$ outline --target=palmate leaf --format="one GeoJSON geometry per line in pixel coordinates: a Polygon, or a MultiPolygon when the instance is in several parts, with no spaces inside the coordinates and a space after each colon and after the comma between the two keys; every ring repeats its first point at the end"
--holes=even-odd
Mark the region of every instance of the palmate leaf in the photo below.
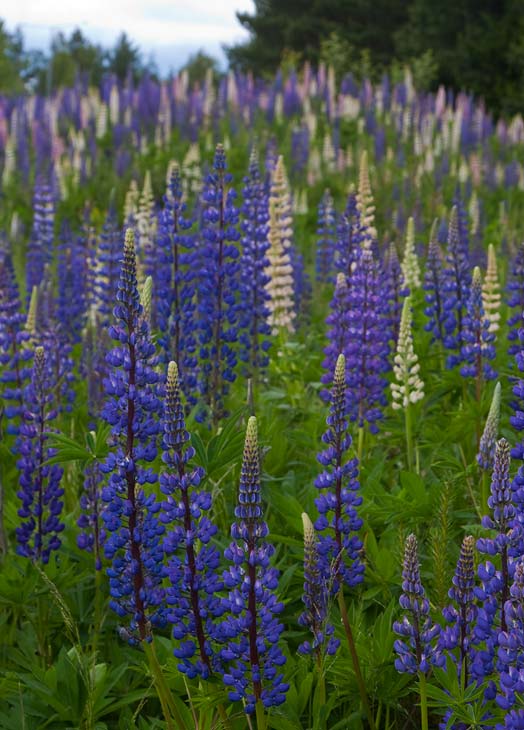
{"type": "Polygon", "coordinates": [[[109,449],[107,442],[110,434],[110,426],[106,424],[99,424],[97,430],[88,432],[85,436],[85,445],[83,445],[77,440],[69,437],[61,433],[50,433],[48,437],[48,443],[49,447],[55,449],[57,453],[52,457],[45,461],[45,465],[62,464],[74,462],[78,462],[86,465],[95,460],[102,460],[107,456],[109,449]]]}

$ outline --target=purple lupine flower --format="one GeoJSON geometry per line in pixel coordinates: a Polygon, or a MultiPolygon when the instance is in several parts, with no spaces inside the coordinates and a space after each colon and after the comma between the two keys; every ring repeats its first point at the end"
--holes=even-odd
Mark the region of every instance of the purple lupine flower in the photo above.
{"type": "Polygon", "coordinates": [[[105,541],[106,533],[102,521],[102,515],[105,508],[101,495],[102,473],[100,467],[100,463],[95,460],[86,465],[82,493],[80,497],[80,507],[81,513],[77,521],[77,525],[81,530],[77,536],[77,544],[80,548],[94,554],[95,568],[98,572],[102,567],[102,549],[105,541]]]}
{"type": "Polygon", "coordinates": [[[495,359],[495,348],[492,343],[495,339],[495,334],[489,331],[489,320],[485,317],[482,299],[482,286],[481,275],[479,267],[475,267],[473,274],[469,296],[466,306],[466,312],[463,318],[461,357],[463,364],[459,371],[463,377],[472,377],[476,379],[477,393],[477,400],[480,400],[482,380],[491,380],[497,377],[497,374],[488,361],[495,359]]]}
{"type": "Polygon", "coordinates": [[[87,305],[87,255],[84,238],[80,235],[74,236],[69,227],[64,221],[62,225],[61,240],[58,250],[57,276],[58,280],[58,296],[56,306],[56,316],[66,339],[71,342],[76,343],[81,342],[81,334],[85,324],[87,305]]]}
{"type": "Polygon", "coordinates": [[[524,709],[519,709],[515,710],[512,710],[505,714],[504,720],[504,724],[499,724],[496,726],[496,730],[524,730],[524,709]]]}
{"type": "Polygon", "coordinates": [[[438,239],[438,221],[436,218],[431,229],[423,288],[426,292],[425,297],[426,307],[423,313],[430,319],[425,325],[425,330],[431,332],[434,340],[443,341],[445,329],[445,303],[443,265],[443,256],[438,239]]]}
{"type": "Polygon", "coordinates": [[[332,589],[335,594],[343,582],[351,588],[363,581],[364,566],[360,559],[362,544],[357,534],[363,522],[358,516],[356,509],[362,502],[362,498],[358,493],[359,488],[358,475],[358,459],[346,457],[352,443],[348,427],[346,388],[346,365],[344,355],[340,354],[337,360],[332,386],[330,412],[327,421],[328,428],[321,440],[328,446],[316,457],[325,470],[315,479],[315,485],[321,494],[314,500],[320,515],[315,524],[315,529],[320,533],[318,550],[323,562],[323,570],[332,577],[332,589]]]}
{"type": "Polygon", "coordinates": [[[318,206],[317,240],[316,261],[316,275],[317,281],[323,282],[327,282],[334,270],[335,248],[336,217],[332,197],[329,189],[326,189],[323,194],[318,206]]]}
{"type": "MultiPolygon", "coordinates": [[[[326,324],[329,328],[327,334],[328,344],[324,349],[325,358],[321,364],[325,371],[321,377],[321,383],[330,385],[333,381],[338,356],[345,348],[349,323],[348,311],[349,307],[349,292],[346,274],[339,272],[337,276],[334,294],[330,304],[331,311],[326,318],[326,324]]],[[[325,387],[320,394],[323,400],[327,402],[331,401],[331,392],[325,387]]]]}
{"type": "Polygon", "coordinates": [[[336,269],[349,277],[351,273],[352,266],[358,259],[360,255],[360,246],[363,240],[362,227],[355,193],[350,193],[348,197],[346,208],[344,212],[339,216],[337,228],[336,250],[335,261],[336,269]]]}
{"type": "Polygon", "coordinates": [[[156,364],[155,349],[151,341],[148,324],[142,314],[136,279],[136,261],[133,229],[128,229],[125,236],[124,255],[114,311],[117,324],[110,326],[110,335],[121,344],[109,352],[106,359],[111,368],[105,387],[108,398],[101,415],[112,427],[113,449],[100,469],[110,477],[102,492],[102,499],[107,505],[102,515],[107,533],[104,549],[105,557],[112,562],[107,572],[110,579],[111,607],[122,619],[130,615],[129,628],[120,631],[132,644],[151,639],[151,626],[165,626],[166,620],[162,580],[165,574],[161,539],[164,529],[156,516],[160,506],[153,494],[146,494],[145,485],[156,482],[157,476],[142,463],[151,463],[157,455],[157,438],[160,428],[156,415],[160,412],[161,402],[157,395],[158,374],[153,370],[156,364]]]}
{"type": "Polygon", "coordinates": [[[188,232],[194,221],[186,215],[186,205],[183,201],[183,194],[179,166],[173,166],[164,200],[164,207],[159,219],[158,242],[158,252],[159,268],[155,275],[155,285],[157,290],[159,342],[165,353],[165,358],[176,362],[179,369],[179,377],[191,403],[195,402],[193,394],[197,384],[196,369],[195,302],[194,271],[195,262],[194,237],[188,232]]]}
{"type": "Polygon", "coordinates": [[[475,581],[474,558],[474,539],[471,535],[463,539],[460,553],[451,587],[448,594],[454,603],[443,609],[443,615],[448,624],[442,631],[439,637],[439,647],[441,651],[449,655],[455,663],[459,673],[464,679],[464,686],[468,686],[469,676],[469,667],[473,629],[477,614],[474,592],[475,581]]]}
{"type": "Polygon", "coordinates": [[[387,303],[382,295],[380,272],[370,250],[362,250],[360,259],[353,269],[348,282],[349,293],[348,300],[348,326],[346,343],[342,351],[346,358],[347,397],[350,421],[357,421],[359,429],[367,423],[370,431],[375,434],[378,430],[377,421],[383,417],[380,407],[386,405],[385,389],[388,383],[382,375],[389,370],[389,332],[386,325],[387,303]]]}
{"type": "Polygon", "coordinates": [[[118,227],[114,211],[111,207],[108,212],[98,239],[95,261],[91,263],[94,270],[93,291],[91,295],[97,310],[101,316],[102,325],[107,326],[111,322],[113,305],[118,285],[122,255],[122,245],[123,231],[118,227]]]}
{"type": "Polygon", "coordinates": [[[323,570],[318,547],[318,543],[314,527],[307,514],[303,512],[302,517],[304,529],[304,592],[302,598],[305,608],[298,620],[299,624],[308,628],[313,635],[313,640],[303,642],[298,649],[299,654],[308,654],[315,653],[318,661],[321,661],[324,651],[329,655],[334,655],[340,645],[340,641],[334,637],[334,627],[328,620],[328,615],[330,592],[329,575],[323,570]]]}
{"type": "Polygon", "coordinates": [[[448,245],[446,259],[447,265],[443,273],[443,310],[444,344],[448,349],[458,351],[457,355],[453,353],[448,356],[446,366],[451,369],[461,361],[460,352],[464,344],[463,331],[463,322],[466,312],[466,306],[470,296],[471,277],[467,250],[462,241],[457,208],[454,206],[451,212],[448,229],[448,245]]]}
{"type": "MultiPolygon", "coordinates": [[[[237,293],[239,286],[239,254],[236,243],[240,237],[237,228],[238,212],[233,203],[236,191],[227,188],[233,177],[226,171],[226,159],[223,147],[220,143],[216,148],[213,170],[207,177],[202,196],[203,211],[202,216],[202,231],[201,267],[198,284],[198,303],[200,354],[201,367],[200,376],[200,392],[205,406],[209,409],[212,422],[215,426],[226,413],[223,401],[236,377],[234,369],[237,361],[235,344],[238,338],[238,316],[237,293]]],[[[204,412],[200,417],[206,417],[204,412]]]]}
{"type": "MultiPolygon", "coordinates": [[[[507,631],[506,621],[503,609],[509,594],[510,583],[514,570],[514,565],[510,556],[518,545],[520,530],[515,525],[515,509],[509,473],[510,469],[510,448],[506,439],[500,439],[496,444],[495,461],[491,485],[491,495],[487,501],[493,516],[484,516],[482,520],[483,527],[496,531],[495,538],[481,538],[476,542],[479,552],[492,556],[500,555],[500,571],[491,560],[479,565],[478,572],[482,585],[475,589],[475,595],[481,602],[474,631],[475,639],[475,657],[472,666],[472,675],[480,681],[490,676],[493,672],[499,631],[507,631]]],[[[490,681],[486,697],[491,697],[495,688],[490,681]]]]}
{"type": "Polygon", "coordinates": [[[284,682],[280,669],[286,661],[279,646],[279,640],[283,627],[276,616],[283,610],[283,604],[278,600],[275,592],[278,586],[278,571],[270,565],[270,559],[274,552],[273,546],[265,541],[269,529],[262,517],[259,452],[256,417],[250,417],[247,428],[238,495],[238,504],[234,511],[237,521],[233,523],[231,531],[233,540],[225,552],[225,558],[232,564],[224,574],[224,584],[229,593],[230,614],[222,623],[220,631],[228,646],[221,650],[221,659],[229,664],[223,678],[229,689],[230,701],[244,700],[245,711],[250,715],[255,712],[257,702],[261,702],[265,708],[283,704],[289,685],[284,682]]]}
{"type": "Polygon", "coordinates": [[[167,571],[170,586],[166,590],[167,618],[173,625],[173,637],[178,641],[174,654],[179,660],[178,668],[190,677],[200,676],[207,678],[216,664],[211,640],[216,634],[216,619],[223,614],[223,603],[218,596],[224,585],[218,576],[220,557],[218,550],[210,543],[217,530],[207,515],[212,505],[212,495],[200,487],[205,472],[190,463],[196,451],[188,443],[190,436],[186,429],[176,363],[170,362],[168,368],[164,413],[163,461],[167,469],[160,475],[160,487],[165,499],[162,503],[161,521],[168,526],[163,548],[168,560],[167,571]]]}
{"type": "Polygon", "coordinates": [[[393,631],[403,638],[394,641],[394,649],[397,654],[395,661],[395,666],[398,672],[413,674],[420,672],[427,675],[432,665],[442,666],[444,658],[440,651],[434,644],[440,630],[439,626],[431,622],[429,602],[426,597],[420,578],[417,541],[415,535],[411,534],[406,540],[403,570],[402,594],[399,601],[401,608],[406,612],[401,621],[395,621],[393,625],[393,631]]]}
{"type": "Polygon", "coordinates": [[[19,293],[11,258],[6,252],[0,249],[0,365],[2,369],[0,373],[1,394],[5,405],[4,413],[8,420],[7,431],[14,434],[18,433],[18,422],[23,412],[23,388],[31,375],[31,367],[29,363],[33,355],[32,349],[26,346],[30,336],[24,328],[25,316],[21,311],[19,293]]]}
{"type": "Polygon", "coordinates": [[[386,256],[383,277],[383,284],[385,295],[388,301],[387,324],[392,342],[398,343],[401,316],[404,298],[409,295],[409,288],[404,285],[404,279],[401,266],[398,257],[395,244],[391,242],[386,256]]]}
{"type": "Polygon", "coordinates": [[[46,182],[38,181],[35,186],[33,205],[34,214],[32,231],[27,251],[26,264],[26,290],[29,299],[34,286],[39,286],[43,278],[45,265],[51,263],[53,254],[54,228],[55,213],[54,208],[54,197],[50,186],[46,182]]]}
{"type": "Polygon", "coordinates": [[[271,328],[268,322],[269,310],[267,303],[271,299],[266,287],[270,279],[266,272],[268,261],[266,254],[270,245],[268,238],[269,204],[264,184],[260,177],[258,166],[258,155],[254,152],[250,156],[249,173],[244,180],[241,229],[242,229],[241,284],[241,297],[242,307],[239,314],[240,346],[239,358],[246,364],[246,371],[251,377],[266,368],[270,358],[266,354],[271,344],[270,338],[271,328]]]}
{"type": "Polygon", "coordinates": [[[60,520],[63,504],[61,498],[64,492],[60,485],[63,471],[59,466],[45,464],[56,452],[45,444],[49,437],[51,423],[56,417],[58,411],[54,408],[53,388],[46,361],[46,354],[43,347],[36,347],[34,361],[30,383],[24,391],[24,412],[16,447],[19,458],[17,464],[20,473],[18,497],[22,502],[22,506],[18,511],[18,516],[24,520],[16,530],[18,544],[17,553],[38,562],[48,563],[51,551],[59,549],[61,544],[59,536],[65,525],[60,520]]]}
{"type": "Polygon", "coordinates": [[[498,635],[498,653],[500,680],[499,684],[500,690],[496,698],[498,705],[507,711],[514,706],[516,701],[515,692],[524,693],[524,563],[520,560],[515,567],[513,584],[510,589],[510,594],[503,607],[506,626],[498,635]]]}
{"type": "Polygon", "coordinates": [[[494,464],[495,450],[499,427],[500,415],[501,387],[500,383],[496,383],[494,392],[485,426],[480,440],[479,449],[477,456],[477,462],[481,469],[492,471],[494,464]]]}
{"type": "Polygon", "coordinates": [[[511,343],[508,349],[508,353],[515,356],[521,349],[519,342],[519,331],[523,324],[524,302],[524,243],[521,243],[518,248],[516,256],[512,262],[507,287],[508,297],[507,301],[508,307],[513,310],[513,314],[509,317],[507,322],[509,330],[508,335],[508,341],[511,343]]]}

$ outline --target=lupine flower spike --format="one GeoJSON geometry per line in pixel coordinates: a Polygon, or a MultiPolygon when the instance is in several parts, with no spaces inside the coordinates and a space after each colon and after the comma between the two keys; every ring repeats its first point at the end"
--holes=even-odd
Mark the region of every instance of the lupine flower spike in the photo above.
{"type": "Polygon", "coordinates": [[[268,321],[272,329],[272,334],[277,334],[283,330],[294,332],[294,321],[296,316],[294,305],[293,270],[288,250],[285,248],[281,233],[281,227],[277,219],[277,213],[275,203],[270,200],[270,217],[268,239],[270,244],[267,253],[268,266],[265,271],[268,278],[266,289],[269,296],[268,304],[269,314],[268,321]]]}
{"type": "Polygon", "coordinates": [[[501,397],[501,385],[499,381],[495,387],[490,408],[483,432],[480,440],[478,452],[476,459],[479,466],[482,470],[482,508],[484,512],[487,507],[489,476],[494,466],[495,451],[499,428],[501,397]]]}
{"type": "Polygon", "coordinates": [[[207,679],[213,668],[213,650],[211,639],[215,634],[216,619],[223,613],[222,603],[217,594],[222,588],[222,582],[218,579],[219,553],[210,543],[217,530],[207,515],[212,505],[212,495],[200,488],[204,474],[203,469],[189,465],[195,452],[188,442],[190,437],[185,426],[176,362],[169,362],[167,377],[164,416],[163,461],[167,470],[160,476],[160,488],[166,498],[162,505],[161,521],[168,526],[163,548],[168,558],[167,572],[170,584],[166,591],[166,598],[169,608],[168,619],[173,625],[173,637],[179,642],[174,652],[179,661],[178,668],[190,677],[199,675],[207,679]]]}
{"type": "Polygon", "coordinates": [[[394,641],[394,648],[397,655],[395,666],[398,671],[413,674],[418,674],[421,705],[421,730],[428,730],[426,678],[432,664],[441,666],[445,659],[434,644],[440,630],[439,626],[431,622],[429,603],[420,579],[417,539],[412,533],[406,540],[403,568],[402,594],[400,598],[400,606],[405,612],[401,621],[394,622],[393,629],[401,638],[394,641]]]}
{"type": "Polygon", "coordinates": [[[322,568],[315,529],[308,515],[304,512],[302,516],[304,535],[304,590],[303,599],[305,610],[298,619],[299,624],[308,628],[313,635],[313,642],[305,641],[298,649],[299,653],[307,654],[312,653],[316,654],[318,664],[321,665],[324,651],[330,655],[335,654],[340,642],[333,636],[334,628],[328,621],[328,613],[331,588],[329,584],[329,574],[322,568]]]}
{"type": "Polygon", "coordinates": [[[473,636],[473,628],[477,614],[474,591],[475,583],[474,550],[475,539],[471,536],[466,536],[462,543],[460,554],[452,584],[448,594],[454,603],[443,610],[443,615],[449,625],[442,630],[439,639],[439,648],[456,663],[459,674],[463,676],[464,686],[468,686],[470,674],[469,667],[471,660],[471,647],[473,636]]]}
{"type": "Polygon", "coordinates": [[[377,235],[374,218],[375,208],[370,182],[367,151],[363,151],[361,157],[359,171],[359,180],[357,198],[357,208],[360,214],[360,220],[362,228],[362,237],[361,246],[365,249],[371,249],[376,239],[377,235]]]}
{"type": "Polygon", "coordinates": [[[406,236],[403,260],[402,261],[402,271],[405,285],[409,287],[411,294],[420,287],[421,283],[420,274],[420,267],[417,255],[415,249],[415,226],[413,217],[410,217],[407,223],[406,236]]]}
{"type": "Polygon", "coordinates": [[[283,609],[283,604],[277,600],[275,592],[278,585],[278,571],[270,566],[270,559],[274,552],[274,547],[265,541],[269,529],[262,517],[259,452],[256,417],[250,417],[247,427],[238,496],[238,504],[234,511],[236,519],[231,530],[233,541],[225,552],[226,559],[231,562],[231,567],[224,574],[224,583],[229,592],[230,615],[223,623],[221,629],[228,646],[221,651],[222,660],[229,662],[229,668],[224,675],[224,681],[229,688],[229,697],[231,701],[244,700],[246,713],[251,714],[257,711],[258,726],[266,727],[263,717],[264,709],[284,703],[289,684],[284,683],[280,668],[286,662],[278,643],[283,627],[276,617],[283,609]]]}
{"type": "Polygon", "coordinates": [[[24,393],[24,406],[23,419],[17,441],[17,451],[20,456],[17,465],[20,472],[20,488],[17,494],[23,505],[18,511],[18,516],[24,520],[16,530],[18,545],[17,552],[37,562],[48,563],[51,551],[60,549],[61,541],[59,537],[65,526],[60,520],[63,504],[61,498],[64,492],[60,485],[63,470],[56,465],[45,465],[46,461],[55,455],[55,451],[47,446],[51,422],[56,418],[57,411],[53,404],[53,388],[44,348],[40,346],[35,350],[31,381],[24,393]]]}
{"type": "MultiPolygon", "coordinates": [[[[472,671],[478,681],[484,681],[493,673],[496,653],[499,642],[499,632],[507,630],[504,606],[510,595],[510,582],[515,568],[510,556],[518,550],[521,531],[515,521],[516,513],[510,479],[510,448],[506,439],[501,439],[496,443],[495,461],[491,485],[491,495],[487,502],[493,516],[483,516],[482,526],[497,533],[494,538],[480,538],[477,542],[477,549],[491,558],[500,557],[500,571],[491,560],[479,565],[478,574],[482,584],[476,591],[476,596],[481,602],[475,630],[475,642],[480,648],[476,653],[472,671]]],[[[493,683],[489,681],[486,696],[491,698],[494,693],[493,683]]]]}
{"type": "Polygon", "coordinates": [[[405,415],[408,468],[412,469],[414,460],[413,456],[414,449],[412,436],[411,405],[424,398],[424,384],[419,375],[420,366],[418,362],[418,358],[414,351],[411,324],[411,296],[404,300],[399,335],[393,369],[397,382],[391,384],[393,400],[391,405],[395,409],[404,409],[405,415]]]}
{"type": "Polygon", "coordinates": [[[101,467],[103,472],[110,475],[101,497],[107,504],[103,515],[107,536],[103,551],[112,564],[107,572],[110,579],[111,607],[121,619],[130,617],[129,628],[122,627],[121,634],[132,644],[152,640],[151,626],[164,626],[166,622],[162,581],[164,573],[161,537],[164,530],[156,515],[160,507],[153,494],[146,494],[145,485],[156,481],[156,475],[143,464],[154,460],[157,452],[156,443],[159,426],[156,416],[161,405],[156,393],[158,376],[153,368],[156,364],[155,349],[150,339],[149,326],[144,317],[137,286],[133,229],[126,229],[124,255],[114,311],[117,323],[110,327],[110,335],[120,344],[106,356],[111,370],[105,386],[108,397],[101,416],[111,425],[115,448],[101,467]]]}
{"type": "Polygon", "coordinates": [[[501,317],[500,312],[501,298],[497,267],[497,260],[493,244],[489,244],[486,276],[482,285],[482,299],[485,316],[489,323],[489,332],[494,334],[499,330],[501,317]]]}

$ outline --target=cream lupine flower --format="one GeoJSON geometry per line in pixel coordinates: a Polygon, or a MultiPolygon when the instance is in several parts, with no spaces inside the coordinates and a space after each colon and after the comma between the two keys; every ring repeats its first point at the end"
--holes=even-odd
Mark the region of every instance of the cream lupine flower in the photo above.
{"type": "Polygon", "coordinates": [[[498,331],[500,326],[499,322],[501,316],[499,311],[501,302],[500,285],[498,277],[496,254],[493,244],[489,244],[488,251],[487,272],[482,287],[482,299],[485,316],[489,323],[489,332],[494,333],[498,331]]]}
{"type": "Polygon", "coordinates": [[[143,308],[142,316],[150,325],[151,321],[152,302],[153,284],[153,280],[151,276],[148,276],[145,280],[144,284],[140,293],[140,302],[143,308]]]}
{"type": "Polygon", "coordinates": [[[290,332],[294,332],[294,321],[295,317],[294,302],[293,271],[289,254],[289,248],[284,245],[284,229],[281,225],[278,218],[277,205],[275,198],[270,198],[270,215],[268,239],[270,246],[266,255],[269,263],[265,270],[269,280],[266,286],[266,290],[270,297],[268,304],[269,313],[268,322],[272,328],[273,334],[277,334],[281,329],[286,329],[290,332]]]}
{"type": "Polygon", "coordinates": [[[360,160],[359,179],[357,197],[357,207],[360,213],[361,219],[361,224],[364,229],[364,236],[361,247],[369,249],[377,234],[374,224],[374,220],[375,206],[370,184],[367,151],[363,151],[360,160]]]}
{"type": "Polygon", "coordinates": [[[411,290],[419,288],[421,284],[420,273],[420,267],[417,255],[415,249],[415,230],[413,217],[409,217],[407,224],[406,237],[403,260],[401,266],[405,284],[411,290]]]}
{"type": "Polygon", "coordinates": [[[128,223],[135,220],[138,209],[138,204],[139,194],[137,182],[133,179],[130,183],[130,186],[125,196],[124,211],[124,221],[128,223]]]}
{"type": "Polygon", "coordinates": [[[397,382],[390,383],[393,398],[392,405],[393,409],[406,409],[410,403],[415,403],[424,397],[424,384],[419,375],[420,366],[418,362],[418,358],[414,351],[411,327],[411,298],[407,297],[404,301],[402,312],[396,353],[393,368],[397,382]]]}
{"type": "Polygon", "coordinates": [[[471,235],[474,236],[478,235],[480,224],[480,207],[478,197],[474,190],[470,199],[468,212],[471,220],[471,235]]]}

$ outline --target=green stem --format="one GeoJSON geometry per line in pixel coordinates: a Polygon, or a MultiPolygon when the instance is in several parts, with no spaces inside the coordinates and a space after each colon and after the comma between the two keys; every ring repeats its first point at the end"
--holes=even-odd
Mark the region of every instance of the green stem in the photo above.
{"type": "MultiPolygon", "coordinates": [[[[323,665],[323,659],[320,647],[317,654],[317,660],[316,664],[317,670],[318,694],[319,697],[320,707],[324,707],[327,701],[326,692],[325,677],[323,665]]],[[[325,727],[325,721],[322,726],[325,727]]]]}
{"type": "Polygon", "coordinates": [[[381,718],[382,710],[382,703],[383,702],[379,701],[377,713],[375,720],[375,726],[378,727],[379,727],[381,718]]]}
{"type": "Polygon", "coordinates": [[[342,586],[338,593],[338,598],[339,606],[353,665],[361,699],[368,722],[370,730],[375,730],[374,718],[370,707],[366,689],[361,670],[357,652],[344,598],[342,586]]]}
{"type": "Polygon", "coordinates": [[[168,730],[187,730],[185,723],[178,710],[165,679],[161,666],[158,661],[154,647],[153,642],[149,643],[144,640],[142,643],[160,702],[168,730]]]}
{"type": "Polygon", "coordinates": [[[489,514],[488,501],[490,483],[489,485],[488,475],[485,469],[482,470],[481,491],[481,509],[485,515],[489,514]]]}
{"type": "Polygon", "coordinates": [[[406,435],[407,457],[407,461],[408,471],[412,471],[414,462],[413,449],[412,429],[411,414],[411,410],[409,402],[405,409],[405,427],[406,435]]]}
{"type": "Polygon", "coordinates": [[[425,673],[419,672],[419,688],[420,700],[421,722],[421,730],[428,730],[428,714],[427,697],[426,678],[425,673]]]}
{"type": "Polygon", "coordinates": [[[365,435],[364,428],[363,426],[358,428],[358,447],[357,454],[359,463],[361,465],[364,442],[364,437],[365,435]]]}
{"type": "Polygon", "coordinates": [[[257,700],[256,705],[257,730],[266,730],[267,726],[266,717],[264,707],[261,700],[257,700]]]}

